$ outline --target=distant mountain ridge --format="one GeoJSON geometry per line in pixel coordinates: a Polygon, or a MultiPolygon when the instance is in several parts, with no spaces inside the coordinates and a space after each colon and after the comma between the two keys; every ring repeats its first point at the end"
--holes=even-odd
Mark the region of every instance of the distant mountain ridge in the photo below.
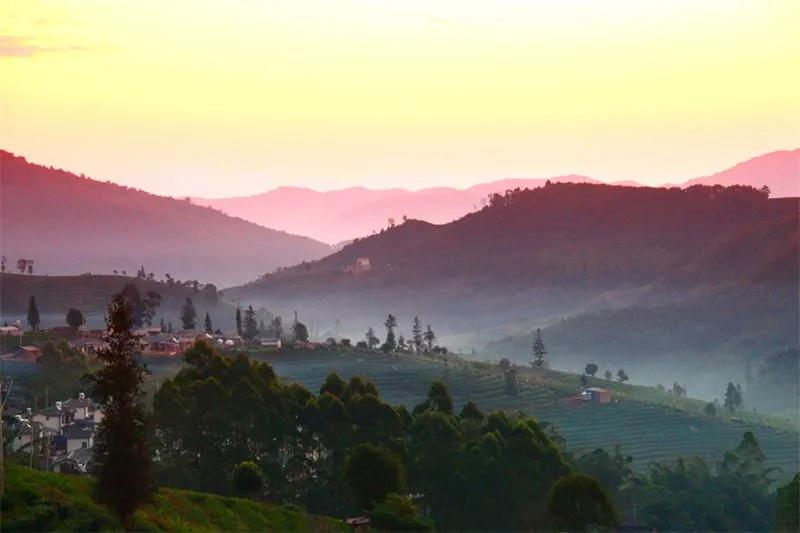
{"type": "MultiPolygon", "coordinates": [[[[258,195],[217,199],[192,198],[195,203],[214,207],[222,211],[262,225],[309,236],[327,242],[336,243],[362,237],[387,226],[388,218],[398,221],[404,216],[437,224],[453,221],[470,212],[478,210],[489,194],[502,193],[507,189],[540,187],[548,181],[555,183],[565,182],[602,184],[607,182],[581,175],[569,175],[544,179],[506,179],[480,184],[464,189],[448,187],[435,187],[414,191],[399,189],[372,190],[360,187],[324,192],[294,187],[281,187],[258,195]],[[296,208],[299,204],[313,209],[314,216],[310,217],[296,208]]],[[[691,179],[680,186],[685,187],[697,184],[748,185],[759,188],[765,185],[770,188],[772,197],[800,197],[800,149],[788,151],[778,151],[756,157],[710,176],[691,179]]],[[[634,181],[628,180],[609,184],[629,186],[642,186],[634,181]]]]}
{"type": "Polygon", "coordinates": [[[253,278],[267,267],[271,269],[321,257],[331,251],[329,246],[311,239],[274,230],[181,200],[156,195],[110,183],[97,181],[65,171],[31,163],[7,151],[0,151],[0,245],[12,271],[18,258],[33,259],[36,273],[52,274],[110,273],[115,270],[135,272],[141,265],[161,279],[166,272],[179,279],[194,279],[222,284],[240,283],[253,278]]]}

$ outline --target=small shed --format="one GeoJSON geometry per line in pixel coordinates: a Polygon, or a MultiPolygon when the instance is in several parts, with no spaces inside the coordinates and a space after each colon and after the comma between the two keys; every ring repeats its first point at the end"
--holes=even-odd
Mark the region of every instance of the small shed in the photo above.
{"type": "Polygon", "coordinates": [[[581,399],[595,403],[610,403],[612,399],[612,392],[607,389],[592,387],[584,390],[581,394],[581,399]]]}

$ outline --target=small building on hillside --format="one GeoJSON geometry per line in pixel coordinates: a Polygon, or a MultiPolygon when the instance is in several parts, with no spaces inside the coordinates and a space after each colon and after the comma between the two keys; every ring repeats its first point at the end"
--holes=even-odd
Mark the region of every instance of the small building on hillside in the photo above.
{"type": "Polygon", "coordinates": [[[606,403],[610,403],[612,399],[612,392],[607,389],[592,387],[584,390],[581,394],[581,399],[588,402],[598,403],[602,404],[606,403]]]}
{"type": "Polygon", "coordinates": [[[41,350],[39,347],[31,345],[24,345],[19,348],[16,355],[16,359],[20,361],[31,362],[35,362],[41,355],[41,350]]]}
{"type": "Polygon", "coordinates": [[[94,458],[94,451],[90,448],[79,448],[72,452],[55,460],[52,464],[51,468],[55,472],[79,474],[85,473],[91,469],[94,458]]]}
{"type": "Polygon", "coordinates": [[[40,410],[33,414],[32,421],[39,423],[56,431],[60,431],[63,426],[74,421],[74,412],[70,409],[64,407],[61,401],[57,401],[54,405],[40,410]]]}
{"type": "Polygon", "coordinates": [[[101,351],[107,348],[107,343],[99,339],[87,338],[80,338],[68,341],[69,346],[87,356],[96,356],[101,351]]]}
{"type": "Polygon", "coordinates": [[[90,421],[81,420],[65,426],[61,429],[66,441],[66,453],[69,454],[81,448],[92,448],[94,444],[94,440],[95,426],[94,422],[90,421]]]}
{"type": "Polygon", "coordinates": [[[282,345],[281,339],[277,338],[265,338],[260,340],[260,346],[262,347],[274,349],[281,349],[282,345]]]}
{"type": "Polygon", "coordinates": [[[11,324],[13,325],[0,326],[0,337],[9,336],[13,337],[17,337],[22,336],[23,332],[22,326],[18,324],[11,324]]]}
{"type": "Polygon", "coordinates": [[[369,257],[358,257],[353,265],[349,265],[345,267],[345,272],[350,273],[357,274],[369,271],[372,269],[371,262],[369,257]]]}

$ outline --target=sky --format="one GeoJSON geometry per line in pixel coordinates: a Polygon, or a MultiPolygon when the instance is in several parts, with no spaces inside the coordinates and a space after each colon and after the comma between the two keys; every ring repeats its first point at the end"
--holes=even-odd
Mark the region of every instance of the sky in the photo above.
{"type": "Polygon", "coordinates": [[[188,1],[0,0],[0,147],[37,162],[163,194],[217,197],[258,193],[286,184],[328,190],[352,186],[421,188],[440,185],[461,187],[507,177],[546,177],[575,173],[611,180],[633,179],[651,185],[709,174],[761,153],[800,146],[800,3],[796,0],[662,0],[396,1],[188,1]]]}

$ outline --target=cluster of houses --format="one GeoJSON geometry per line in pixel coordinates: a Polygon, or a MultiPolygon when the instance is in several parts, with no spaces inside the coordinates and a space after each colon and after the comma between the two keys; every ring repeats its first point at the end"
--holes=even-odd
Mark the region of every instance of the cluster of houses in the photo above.
{"type": "Polygon", "coordinates": [[[96,428],[103,418],[103,412],[91,399],[80,393],[77,397],[34,411],[29,408],[26,413],[14,415],[13,421],[8,428],[14,436],[11,445],[13,451],[29,455],[31,462],[57,472],[84,473],[91,470],[96,428]]]}

